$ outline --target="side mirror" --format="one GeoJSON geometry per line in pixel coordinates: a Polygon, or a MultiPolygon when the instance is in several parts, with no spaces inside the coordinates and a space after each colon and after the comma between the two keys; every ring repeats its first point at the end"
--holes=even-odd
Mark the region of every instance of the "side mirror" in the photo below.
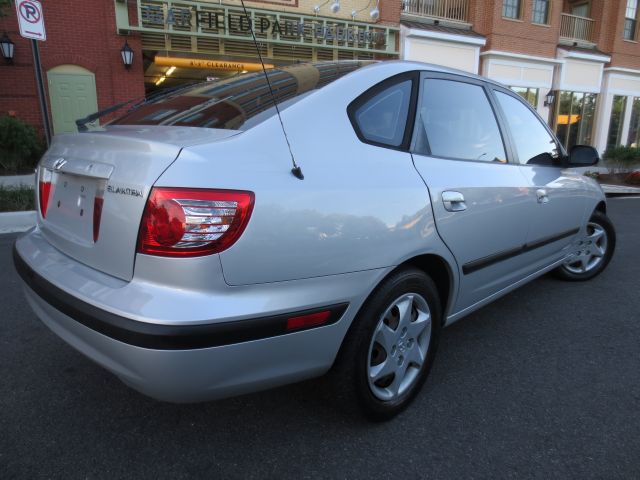
{"type": "Polygon", "coordinates": [[[593,147],[585,145],[576,145],[571,148],[567,163],[567,167],[585,167],[594,165],[598,163],[600,159],[598,151],[593,147]]]}

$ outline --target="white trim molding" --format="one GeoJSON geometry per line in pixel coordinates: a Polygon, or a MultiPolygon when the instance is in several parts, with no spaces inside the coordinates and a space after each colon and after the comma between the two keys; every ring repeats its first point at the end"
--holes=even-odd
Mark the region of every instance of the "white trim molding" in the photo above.
{"type": "Polygon", "coordinates": [[[485,57],[485,56],[490,57],[492,56],[497,57],[504,57],[506,58],[524,60],[533,62],[555,64],[560,64],[564,63],[563,60],[555,59],[557,58],[535,56],[523,54],[519,54],[508,52],[494,50],[491,50],[480,53],[480,56],[485,57]]]}
{"type": "Polygon", "coordinates": [[[605,73],[619,73],[623,74],[640,76],[640,70],[630,69],[631,68],[615,67],[607,67],[603,69],[605,73]]]}
{"type": "Polygon", "coordinates": [[[482,46],[486,45],[486,38],[474,37],[463,35],[459,35],[435,31],[411,28],[401,25],[401,35],[404,37],[423,38],[471,45],[482,46]]]}
{"type": "Polygon", "coordinates": [[[561,48],[558,48],[558,56],[564,58],[586,60],[594,62],[608,63],[611,61],[611,57],[609,55],[603,54],[590,53],[573,51],[569,50],[565,50],[561,48]]]}

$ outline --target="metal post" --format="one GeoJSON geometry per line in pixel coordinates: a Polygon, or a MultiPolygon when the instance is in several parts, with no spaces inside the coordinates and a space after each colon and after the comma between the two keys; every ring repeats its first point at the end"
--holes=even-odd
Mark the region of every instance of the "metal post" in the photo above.
{"type": "Polygon", "coordinates": [[[38,42],[39,41],[31,39],[33,59],[36,81],[38,92],[40,107],[42,113],[44,130],[47,146],[49,148],[51,141],[51,128],[49,120],[48,110],[45,95],[41,66],[38,42]]]}

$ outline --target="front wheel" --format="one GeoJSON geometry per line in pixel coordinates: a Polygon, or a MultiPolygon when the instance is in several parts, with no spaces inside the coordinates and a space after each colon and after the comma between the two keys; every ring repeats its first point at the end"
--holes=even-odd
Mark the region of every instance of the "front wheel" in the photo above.
{"type": "Polygon", "coordinates": [[[607,216],[600,211],[594,212],[587,225],[573,245],[573,250],[561,266],[556,269],[554,273],[561,279],[572,281],[584,281],[593,278],[605,269],[612,257],[615,249],[616,239],[615,229],[607,216]]]}
{"type": "Polygon", "coordinates": [[[356,400],[367,417],[378,421],[392,418],[407,407],[419,391],[427,376],[433,361],[441,327],[441,309],[436,287],[431,279],[423,272],[414,268],[405,268],[393,274],[376,289],[357,316],[343,347],[338,370],[342,372],[334,381],[338,389],[351,391],[351,401],[356,400]]]}

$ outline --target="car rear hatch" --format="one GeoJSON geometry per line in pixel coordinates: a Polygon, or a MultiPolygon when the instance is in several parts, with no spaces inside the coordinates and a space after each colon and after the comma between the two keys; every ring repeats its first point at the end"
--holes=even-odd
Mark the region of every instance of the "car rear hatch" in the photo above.
{"type": "Polygon", "coordinates": [[[168,166],[175,161],[182,148],[189,145],[222,139],[239,133],[239,131],[182,127],[135,127],[117,126],[98,132],[56,136],[50,148],[41,161],[37,170],[39,208],[38,225],[49,242],[63,253],[92,268],[125,280],[132,279],[140,222],[151,187],[168,166]]]}

